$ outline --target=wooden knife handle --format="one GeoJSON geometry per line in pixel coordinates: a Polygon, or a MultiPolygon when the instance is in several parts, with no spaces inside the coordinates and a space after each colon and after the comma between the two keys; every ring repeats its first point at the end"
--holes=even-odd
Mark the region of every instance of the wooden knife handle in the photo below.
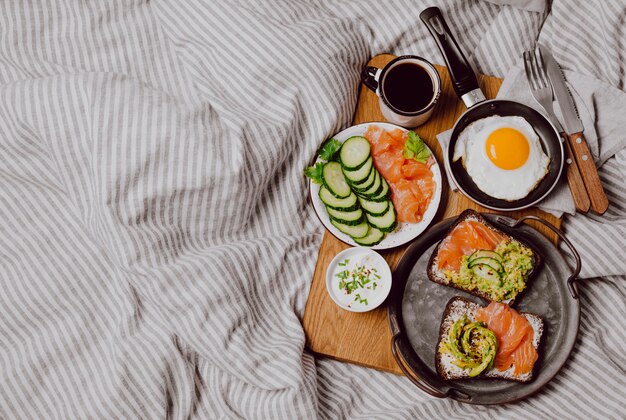
{"type": "Polygon", "coordinates": [[[591,204],[591,208],[597,213],[601,215],[608,209],[609,203],[603,187],[600,180],[592,155],[589,149],[585,138],[582,132],[568,135],[570,145],[588,194],[591,204]]]}
{"type": "Polygon", "coordinates": [[[579,169],[572,152],[567,136],[563,133],[561,133],[565,150],[566,160],[566,174],[568,185],[572,195],[576,210],[581,213],[588,213],[590,206],[590,200],[579,169]]]}

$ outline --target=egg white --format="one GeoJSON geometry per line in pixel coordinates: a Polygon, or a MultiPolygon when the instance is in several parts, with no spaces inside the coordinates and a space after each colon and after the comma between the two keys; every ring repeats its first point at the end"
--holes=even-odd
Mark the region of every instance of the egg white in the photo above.
{"type": "Polygon", "coordinates": [[[480,190],[492,197],[509,201],[521,199],[529,194],[547,174],[550,160],[543,150],[538,136],[530,124],[523,117],[515,116],[499,116],[495,115],[478,120],[470,124],[459,134],[453,156],[454,161],[462,158],[463,165],[469,175],[480,190]],[[490,160],[487,154],[486,140],[493,131],[506,127],[516,129],[524,135],[528,141],[530,149],[528,159],[521,167],[511,170],[501,169],[490,160]]]}

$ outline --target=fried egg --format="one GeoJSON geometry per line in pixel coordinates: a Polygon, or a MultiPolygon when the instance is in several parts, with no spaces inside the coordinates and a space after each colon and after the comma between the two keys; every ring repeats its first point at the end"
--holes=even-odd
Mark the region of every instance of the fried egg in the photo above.
{"type": "Polygon", "coordinates": [[[527,196],[547,174],[550,160],[543,150],[538,136],[528,121],[522,117],[516,116],[499,116],[495,115],[478,120],[470,124],[460,133],[454,148],[453,162],[461,158],[464,167],[471,178],[479,189],[491,197],[511,201],[521,199],[527,196]]]}

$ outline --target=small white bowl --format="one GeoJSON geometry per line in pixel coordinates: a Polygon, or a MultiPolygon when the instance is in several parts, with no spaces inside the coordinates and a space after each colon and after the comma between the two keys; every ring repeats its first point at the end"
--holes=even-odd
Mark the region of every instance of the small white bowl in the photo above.
{"type": "Polygon", "coordinates": [[[335,256],[329,265],[326,274],[326,288],[332,300],[341,308],[353,312],[367,312],[376,308],[382,304],[390,293],[392,281],[392,274],[389,266],[383,257],[375,251],[369,248],[363,247],[354,247],[346,249],[335,256]],[[335,282],[334,275],[338,268],[338,264],[347,258],[355,261],[362,258],[369,258],[377,267],[381,285],[376,292],[368,297],[368,306],[357,305],[351,306],[341,300],[342,294],[338,287],[333,287],[335,282]]]}

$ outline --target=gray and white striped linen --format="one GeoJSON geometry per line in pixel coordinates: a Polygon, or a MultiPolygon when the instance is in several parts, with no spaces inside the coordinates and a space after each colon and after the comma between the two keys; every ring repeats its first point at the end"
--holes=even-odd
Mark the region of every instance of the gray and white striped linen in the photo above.
{"type": "MultiPolygon", "coordinates": [[[[323,139],[349,124],[355,104],[359,71],[371,56],[381,52],[417,53],[441,62],[432,40],[417,18],[424,4],[410,1],[237,1],[132,1],[84,2],[61,0],[35,3],[3,1],[0,10],[0,418],[275,418],[544,417],[619,417],[623,397],[626,336],[619,321],[626,317],[623,255],[626,212],[625,155],[610,159],[601,170],[612,204],[609,230],[601,221],[579,216],[565,223],[584,255],[587,276],[608,276],[589,280],[581,289],[583,310],[580,338],[566,368],[537,396],[509,407],[469,407],[426,397],[400,377],[327,360],[317,360],[305,350],[300,322],[323,230],[307,204],[302,170],[323,139]]],[[[555,1],[542,34],[566,68],[595,76],[623,91],[626,48],[623,23],[626,5],[617,2],[555,1]]],[[[439,2],[480,71],[502,76],[534,38],[543,18],[539,14],[477,1],[457,2],[439,2]]]]}

